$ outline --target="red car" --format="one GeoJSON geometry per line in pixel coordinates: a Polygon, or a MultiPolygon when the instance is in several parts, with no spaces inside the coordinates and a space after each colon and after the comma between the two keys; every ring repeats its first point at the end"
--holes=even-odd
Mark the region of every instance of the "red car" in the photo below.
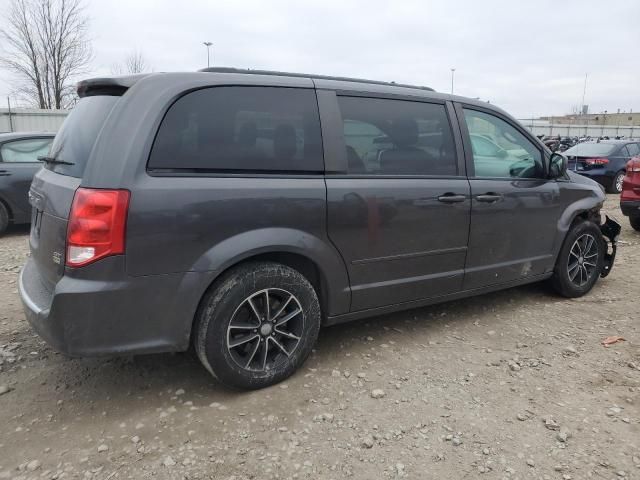
{"type": "Polygon", "coordinates": [[[621,209],[624,215],[629,217],[631,226],[637,231],[640,231],[640,156],[631,159],[626,166],[626,174],[623,180],[623,186],[620,203],[621,209]]]}

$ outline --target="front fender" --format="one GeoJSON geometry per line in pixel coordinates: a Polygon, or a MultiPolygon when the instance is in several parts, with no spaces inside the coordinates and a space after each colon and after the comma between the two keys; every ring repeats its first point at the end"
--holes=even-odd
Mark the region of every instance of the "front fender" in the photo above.
{"type": "Polygon", "coordinates": [[[190,270],[211,272],[211,283],[226,269],[238,263],[261,254],[272,253],[293,253],[306,258],[314,263],[322,276],[327,300],[327,315],[335,315],[349,312],[351,296],[347,272],[343,261],[339,254],[329,242],[303,231],[289,228],[269,227],[240,233],[213,246],[200,257],[190,270]]]}
{"type": "MultiPolygon", "coordinates": [[[[603,204],[605,197],[603,192],[597,186],[589,191],[587,195],[568,204],[557,221],[556,229],[557,233],[553,249],[554,258],[557,258],[569,230],[576,219],[581,216],[592,216],[595,223],[600,225],[599,217],[595,218],[603,204]]],[[[577,190],[580,192],[584,192],[584,190],[577,190]]],[[[576,193],[568,193],[572,195],[576,193]]]]}

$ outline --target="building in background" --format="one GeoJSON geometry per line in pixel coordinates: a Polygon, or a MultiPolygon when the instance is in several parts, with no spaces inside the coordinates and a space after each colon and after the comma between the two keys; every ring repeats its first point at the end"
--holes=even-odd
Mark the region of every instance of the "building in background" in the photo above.
{"type": "Polygon", "coordinates": [[[67,115],[69,111],[61,110],[50,110],[15,108],[0,108],[0,133],[13,132],[57,132],[67,115]]]}
{"type": "Polygon", "coordinates": [[[602,113],[572,114],[561,116],[550,116],[540,117],[540,119],[555,124],[584,125],[591,125],[620,126],[640,126],[640,113],[624,112],[618,112],[612,113],[604,112],[602,113]]]}

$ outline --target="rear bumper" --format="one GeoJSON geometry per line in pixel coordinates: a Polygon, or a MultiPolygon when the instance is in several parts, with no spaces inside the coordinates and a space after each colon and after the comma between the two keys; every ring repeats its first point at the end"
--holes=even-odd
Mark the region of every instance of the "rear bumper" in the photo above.
{"type": "Polygon", "coordinates": [[[629,200],[627,201],[620,201],[620,207],[623,215],[628,216],[640,216],[640,200],[629,200]]]}
{"type": "Polygon", "coordinates": [[[55,349],[69,356],[85,356],[150,353],[173,351],[182,351],[188,348],[192,323],[200,297],[206,288],[204,274],[188,273],[139,277],[131,277],[124,274],[124,257],[110,257],[90,266],[82,274],[91,274],[91,278],[78,278],[63,276],[51,291],[44,286],[33,259],[28,260],[20,275],[19,290],[27,320],[38,334],[55,349]]]}

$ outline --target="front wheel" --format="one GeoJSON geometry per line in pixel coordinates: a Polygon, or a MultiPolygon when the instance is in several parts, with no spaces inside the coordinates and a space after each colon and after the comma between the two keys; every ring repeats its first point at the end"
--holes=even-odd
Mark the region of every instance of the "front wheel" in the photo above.
{"type": "Polygon", "coordinates": [[[205,296],[198,313],[195,349],[204,366],[225,385],[243,389],[258,389],[278,383],[293,374],[303,363],[309,355],[318,336],[320,324],[320,308],[317,295],[311,283],[299,272],[284,265],[268,262],[251,262],[235,268],[224,275],[205,296]]]}
{"type": "Polygon", "coordinates": [[[560,295],[570,298],[583,296],[590,291],[600,276],[603,269],[606,245],[599,227],[590,221],[582,221],[574,226],[569,232],[559,254],[551,281],[552,286],[560,295]]]}

